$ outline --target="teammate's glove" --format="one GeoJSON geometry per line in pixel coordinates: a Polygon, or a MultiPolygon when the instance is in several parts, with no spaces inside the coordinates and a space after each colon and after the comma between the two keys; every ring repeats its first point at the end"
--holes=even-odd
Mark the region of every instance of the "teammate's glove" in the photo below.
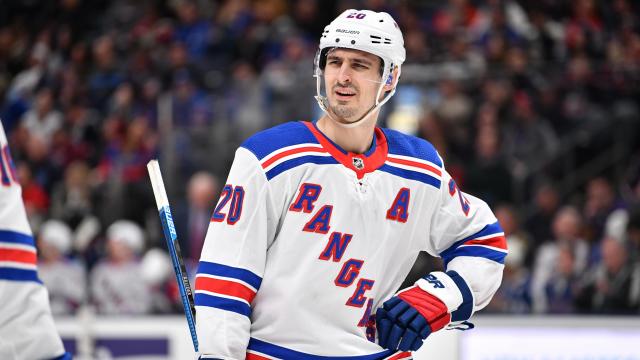
{"type": "Polygon", "coordinates": [[[471,315],[473,304],[473,300],[470,290],[462,278],[454,270],[446,273],[435,272],[417,281],[415,286],[401,291],[383,304],[376,312],[376,321],[378,332],[378,342],[380,346],[391,350],[410,351],[417,351],[430,334],[447,326],[452,320],[452,314],[455,321],[468,319],[471,315]]]}

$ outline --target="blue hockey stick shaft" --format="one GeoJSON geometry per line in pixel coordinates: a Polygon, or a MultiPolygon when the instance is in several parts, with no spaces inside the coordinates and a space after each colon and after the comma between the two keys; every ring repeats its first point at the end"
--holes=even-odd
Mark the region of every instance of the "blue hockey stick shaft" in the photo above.
{"type": "Polygon", "coordinates": [[[196,353],[199,351],[197,335],[195,325],[195,308],[193,299],[193,295],[184,263],[181,254],[174,223],[172,217],[167,195],[160,170],[159,164],[157,160],[151,160],[147,165],[148,172],[150,177],[156,202],[158,209],[165,239],[167,243],[180,293],[184,310],[187,320],[194,348],[196,353]]]}

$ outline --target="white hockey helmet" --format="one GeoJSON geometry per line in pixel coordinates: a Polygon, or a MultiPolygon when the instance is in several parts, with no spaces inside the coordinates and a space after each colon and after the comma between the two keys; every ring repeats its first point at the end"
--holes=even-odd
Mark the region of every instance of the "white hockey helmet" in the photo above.
{"type": "Polygon", "coordinates": [[[350,9],[345,11],[325,27],[320,39],[319,47],[314,62],[314,77],[316,77],[317,93],[316,99],[320,107],[331,117],[328,111],[328,98],[322,94],[323,72],[328,51],[334,48],[343,48],[359,50],[373,54],[381,58],[383,67],[381,79],[374,106],[370,109],[357,121],[348,125],[337,123],[347,127],[353,127],[358,125],[368,117],[371,113],[389,100],[394,93],[400,74],[401,65],[406,60],[406,54],[402,32],[392,17],[387,12],[376,12],[368,10],[358,10],[350,9]],[[387,93],[383,99],[379,100],[383,89],[386,84],[393,85],[393,89],[387,93]],[[393,83],[393,71],[397,67],[398,75],[393,83]]]}
{"type": "Polygon", "coordinates": [[[122,243],[132,250],[134,253],[138,254],[144,249],[144,233],[140,226],[133,221],[125,220],[118,220],[109,226],[106,232],[107,241],[113,241],[122,243]]]}

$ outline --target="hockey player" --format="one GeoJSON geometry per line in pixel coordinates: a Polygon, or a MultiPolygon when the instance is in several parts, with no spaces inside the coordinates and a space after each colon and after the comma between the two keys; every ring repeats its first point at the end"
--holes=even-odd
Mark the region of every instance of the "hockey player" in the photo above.
{"type": "Polygon", "coordinates": [[[0,122],[0,174],[1,178],[0,193],[0,359],[13,360],[40,359],[71,359],[71,355],[65,352],[62,342],[55,327],[51,313],[47,291],[38,277],[36,263],[36,248],[22,200],[21,187],[17,181],[4,130],[0,122]]]}
{"type": "Polygon", "coordinates": [[[347,9],[323,30],[314,66],[317,80],[317,101],[326,114],[315,122],[291,122],[263,131],[248,139],[237,151],[226,185],[212,215],[195,282],[197,329],[202,359],[376,359],[408,359],[430,333],[448,327],[458,327],[487,304],[501,282],[506,246],[504,235],[493,214],[484,202],[459,190],[433,146],[427,141],[376,126],[380,108],[394,93],[405,56],[402,33],[389,14],[347,9]],[[421,250],[442,258],[447,271],[427,274],[412,287],[396,292],[421,250]]]}

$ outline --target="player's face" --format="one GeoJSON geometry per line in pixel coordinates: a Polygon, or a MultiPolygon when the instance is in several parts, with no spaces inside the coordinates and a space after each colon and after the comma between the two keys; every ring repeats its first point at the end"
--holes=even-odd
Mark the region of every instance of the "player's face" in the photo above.
{"type": "Polygon", "coordinates": [[[358,50],[337,48],[328,52],[324,72],[324,78],[327,95],[329,102],[329,110],[336,115],[337,119],[346,123],[357,121],[367,111],[372,107],[381,81],[380,71],[381,59],[375,55],[358,50]]]}

